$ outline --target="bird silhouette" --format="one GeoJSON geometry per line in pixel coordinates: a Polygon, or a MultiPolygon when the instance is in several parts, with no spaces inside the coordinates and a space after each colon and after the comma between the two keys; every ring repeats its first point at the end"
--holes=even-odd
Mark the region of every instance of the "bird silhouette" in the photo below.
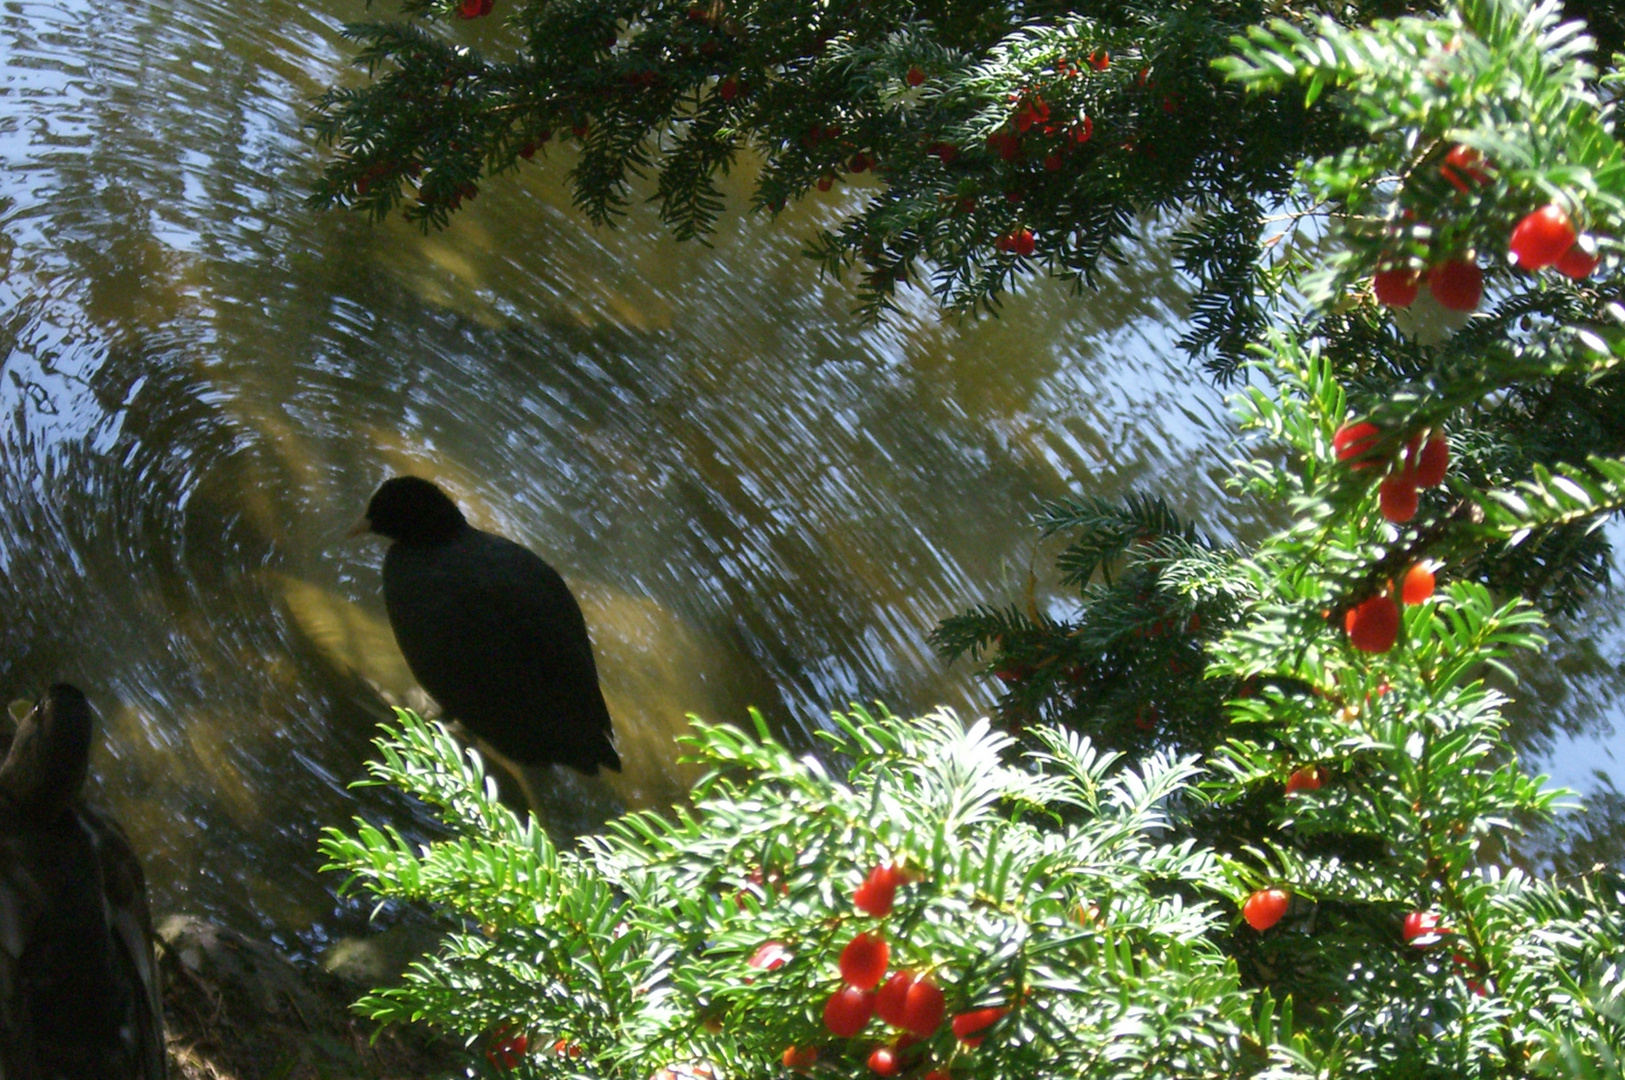
{"type": "Polygon", "coordinates": [[[559,574],[538,556],[511,540],[471,527],[453,501],[433,483],[413,476],[387,479],[372,497],[360,528],[391,539],[383,564],[384,603],[395,638],[414,676],[446,713],[511,761],[526,766],[561,763],[591,775],[601,767],[619,771],[621,762],[611,741],[611,719],[600,688],[588,630],[579,604],[559,574]]]}
{"type": "Polygon", "coordinates": [[[109,816],[83,803],[78,794],[87,774],[93,724],[85,694],[70,685],[57,684],[22,719],[0,766],[0,1076],[8,1080],[158,1080],[165,1072],[161,1001],[143,873],[127,838],[109,816]]]}

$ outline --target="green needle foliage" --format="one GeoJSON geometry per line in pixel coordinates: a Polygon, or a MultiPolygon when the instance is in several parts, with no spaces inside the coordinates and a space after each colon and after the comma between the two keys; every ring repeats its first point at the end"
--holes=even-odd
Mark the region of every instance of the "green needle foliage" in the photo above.
{"type": "Polygon", "coordinates": [[[404,987],[368,995],[357,1007],[381,1021],[427,1017],[472,1040],[523,1030],[537,1048],[581,1048],[530,1056],[524,1074],[647,1077],[662,1068],[704,1062],[717,1076],[778,1076],[786,1047],[818,1048],[818,1070],[858,1074],[874,1046],[897,1040],[877,1019],[859,1039],[833,1039],[820,1019],[824,1002],[842,986],[837,957],[856,933],[882,933],[891,943],[891,970],[928,974],[945,996],[948,1017],[983,1007],[1008,1009],[977,1049],[957,1040],[948,1022],[904,1051],[910,1061],[966,1076],[1023,1078],[1035,1075],[1230,1077],[1268,1063],[1267,1044],[1293,1045],[1290,1016],[1247,991],[1218,944],[1242,885],[1233,866],[1170,836],[1169,805],[1196,774],[1192,762],[1153,756],[1134,768],[1076,736],[1041,730],[1039,750],[1017,755],[1009,736],[938,713],[911,721],[857,711],[836,719],[824,759],[796,758],[765,735],[697,723],[687,748],[709,770],[684,812],[623,816],[578,852],[558,852],[540,829],[497,804],[476,756],[407,712],[382,740],[373,782],[395,784],[425,800],[458,835],[416,850],[392,829],[358,823],[355,836],[331,829],[321,845],[333,867],[379,898],[431,902],[456,921],[441,952],[412,971],[404,987]],[[854,907],[853,890],[876,865],[899,865],[904,877],[890,914],[879,919],[854,907]],[[751,960],[770,941],[789,958],[780,965],[751,960]]]}
{"type": "MultiPolygon", "coordinates": [[[[1388,709],[1353,727],[1282,696],[1297,741],[1340,740],[1337,777],[1309,799],[1274,801],[1298,834],[1379,817],[1397,851],[1378,871],[1270,846],[1229,856],[1190,840],[1181,809],[1201,800],[1194,782],[1233,797],[1259,764],[1239,740],[1204,779],[1191,761],[1153,755],[1135,766],[1059,729],[1034,728],[1030,752],[981,722],[967,729],[946,712],[911,720],[857,710],[836,718],[825,757],[797,759],[765,735],[697,723],[687,747],[709,769],[685,811],[626,815],[578,851],[563,852],[497,802],[476,755],[408,712],[382,737],[372,782],[394,784],[426,801],[456,834],[418,847],[387,826],[328,831],[321,845],[333,868],[377,898],[431,903],[450,930],[439,951],[417,964],[402,987],[368,994],[356,1008],[380,1021],[428,1020],[468,1040],[481,1075],[602,1077],[787,1075],[786,1050],[817,1053],[811,1074],[865,1076],[875,1047],[898,1047],[909,1075],[1137,1077],[1514,1076],[1619,1043],[1620,1028],[1598,1004],[1619,992],[1617,945],[1625,926],[1625,883],[1609,874],[1568,887],[1484,871],[1472,851],[1512,804],[1539,805],[1552,797],[1512,769],[1472,778],[1496,719],[1493,701],[1470,681],[1440,703],[1388,709]],[[926,1038],[911,1042],[877,1018],[855,1037],[832,1036],[821,1014],[842,983],[839,955],[859,932],[887,938],[891,970],[927,974],[945,995],[946,1019],[926,1038]],[[1252,889],[1274,881],[1295,894],[1286,918],[1262,934],[1237,922],[1236,909],[1252,889]],[[902,870],[893,908],[878,918],[855,907],[854,890],[877,865],[902,870]],[[977,1047],[958,1039],[948,1018],[984,1008],[1003,1010],[977,1047]],[[1406,910],[1437,911],[1436,932],[1406,943],[1400,925],[1406,910]],[[527,1039],[511,1064],[494,1048],[527,1039]],[[1415,796],[1433,805],[1405,814],[1401,800],[1415,796]]],[[[1435,633],[1437,650],[1518,641],[1517,622],[1503,614],[1488,627],[1464,618],[1435,633]]],[[[1282,726],[1280,716],[1247,715],[1248,726],[1282,726]]],[[[1478,598],[1468,591],[1450,606],[1471,612],[1478,598]]],[[[1411,699],[1405,682],[1384,699],[1411,699]]]]}

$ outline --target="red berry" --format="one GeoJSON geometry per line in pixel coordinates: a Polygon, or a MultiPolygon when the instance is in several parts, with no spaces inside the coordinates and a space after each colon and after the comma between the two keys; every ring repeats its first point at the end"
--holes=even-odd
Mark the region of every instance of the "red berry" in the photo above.
{"type": "Polygon", "coordinates": [[[1257,891],[1250,895],[1243,905],[1243,913],[1245,921],[1256,930],[1262,932],[1277,924],[1285,913],[1290,901],[1289,893],[1276,887],[1257,891]]]}
{"type": "Polygon", "coordinates": [[[1459,191],[1466,193],[1471,185],[1484,183],[1490,178],[1482,166],[1482,154],[1474,148],[1456,144],[1446,156],[1440,167],[1440,174],[1459,191]]]}
{"type": "Polygon", "coordinates": [[[1448,442],[1442,433],[1435,433],[1414,457],[1414,478],[1417,485],[1423,488],[1437,486],[1443,482],[1448,468],[1449,460],[1448,442]]]}
{"type": "Polygon", "coordinates": [[[492,1044],[485,1054],[493,1067],[505,1071],[516,1068],[528,1052],[528,1036],[522,1032],[511,1034],[509,1025],[505,1024],[498,1028],[492,1037],[492,1044]]]}
{"type": "Polygon", "coordinates": [[[1402,580],[1401,597],[1404,604],[1411,605],[1420,604],[1432,596],[1435,589],[1435,575],[1425,562],[1418,562],[1408,569],[1402,580]]]}
{"type": "Polygon", "coordinates": [[[479,17],[481,13],[481,0],[462,0],[457,12],[457,18],[469,20],[479,17]]]}
{"type": "Polygon", "coordinates": [[[1582,280],[1594,272],[1601,260],[1600,255],[1593,250],[1588,251],[1582,243],[1577,242],[1559,257],[1553,265],[1561,273],[1574,280],[1582,280]]]}
{"type": "Polygon", "coordinates": [[[1387,595],[1379,594],[1350,609],[1345,616],[1345,628],[1351,644],[1358,650],[1370,653],[1383,653],[1391,649],[1397,639],[1400,622],[1399,609],[1387,595]]]}
{"type": "Polygon", "coordinates": [[[1053,151],[1046,155],[1043,162],[1044,168],[1048,171],[1058,171],[1062,168],[1064,159],[1058,151],[1053,151]]]}
{"type": "Polygon", "coordinates": [[[1508,244],[1516,264],[1526,270],[1533,271],[1552,264],[1573,246],[1578,235],[1567,212],[1555,204],[1549,204],[1528,214],[1513,229],[1508,244]]]}
{"type": "Polygon", "coordinates": [[[811,1068],[818,1058],[818,1051],[816,1047],[807,1047],[801,1048],[791,1045],[786,1048],[781,1056],[784,1067],[792,1071],[803,1072],[811,1068]]]}
{"type": "Polygon", "coordinates": [[[882,1021],[894,1027],[904,1027],[904,1010],[909,990],[919,977],[915,972],[901,971],[892,975],[879,989],[876,994],[876,1012],[882,1021]]]}
{"type": "Polygon", "coordinates": [[[897,1052],[892,1047],[883,1046],[873,1049],[867,1060],[868,1068],[878,1075],[888,1077],[895,1075],[898,1071],[900,1065],[897,1052]]]}
{"type": "Polygon", "coordinates": [[[957,155],[959,149],[951,143],[939,141],[933,144],[930,152],[938,157],[945,164],[951,163],[957,155]]]}
{"type": "Polygon", "coordinates": [[[1414,269],[1395,268],[1376,271],[1373,277],[1373,291],[1378,302],[1388,307],[1404,309],[1410,306],[1418,296],[1420,273],[1414,269]]]}
{"type": "Polygon", "coordinates": [[[1088,142],[1092,136],[1094,124],[1091,118],[1086,115],[1081,118],[1080,124],[1072,129],[1072,135],[1075,141],[1080,144],[1088,142]]]}
{"type": "Polygon", "coordinates": [[[1378,466],[1381,462],[1366,459],[1381,437],[1381,430],[1375,425],[1365,421],[1343,424],[1334,434],[1332,442],[1337,461],[1353,461],[1353,469],[1364,469],[1378,466]]]}
{"type": "Polygon", "coordinates": [[[834,183],[834,176],[826,174],[817,181],[817,188],[821,191],[829,191],[834,183]]]}
{"type": "Polygon", "coordinates": [[[942,1023],[945,1013],[945,998],[943,992],[928,975],[912,983],[907,989],[902,1011],[902,1026],[911,1034],[921,1039],[928,1038],[935,1033],[942,1023]]]}
{"type": "Polygon", "coordinates": [[[1286,784],[1286,793],[1290,795],[1300,791],[1309,791],[1318,790],[1323,784],[1322,772],[1318,767],[1308,766],[1296,770],[1291,774],[1286,784]]]}
{"type": "Polygon", "coordinates": [[[852,986],[844,986],[829,998],[823,1010],[823,1021],[827,1030],[840,1038],[856,1036],[868,1023],[873,1013],[875,994],[852,986]]]}
{"type": "Polygon", "coordinates": [[[955,1016],[952,1022],[952,1029],[956,1038],[970,1047],[978,1047],[986,1036],[982,1033],[1005,1015],[1009,1009],[1002,1007],[988,1007],[959,1014],[955,1016]]]}
{"type": "Polygon", "coordinates": [[[1409,469],[1386,477],[1379,486],[1379,504],[1382,515],[1390,522],[1401,525],[1415,517],[1418,506],[1418,491],[1414,471],[1409,469]]]}
{"type": "Polygon", "coordinates": [[[942,1070],[932,1070],[924,1075],[920,1080],[951,1080],[949,1074],[942,1070]]]}
{"type": "Polygon", "coordinates": [[[869,160],[865,154],[861,152],[853,156],[848,165],[849,171],[856,173],[860,173],[865,171],[869,168],[870,164],[869,160]]]}
{"type": "Polygon", "coordinates": [[[759,946],[747,960],[747,965],[753,968],[771,971],[783,966],[792,956],[781,942],[769,941],[759,946]]]}
{"type": "Polygon", "coordinates": [[[883,864],[875,867],[853,894],[854,904],[862,912],[877,917],[883,917],[891,912],[900,875],[897,866],[890,864],[883,864]]]}
{"type": "Polygon", "coordinates": [[[538,148],[536,142],[527,142],[520,147],[519,151],[519,155],[527,160],[532,159],[538,148]]]}
{"type": "Polygon", "coordinates": [[[1006,161],[1014,160],[1020,154],[1021,139],[1018,133],[1006,130],[999,130],[988,136],[986,142],[988,148],[998,154],[1000,158],[1006,161]]]}
{"type": "Polygon", "coordinates": [[[1406,915],[1403,925],[1403,935],[1406,941],[1415,947],[1424,948],[1436,943],[1435,939],[1442,932],[1439,927],[1439,917],[1436,913],[1413,911],[1406,915]]]}
{"type": "Polygon", "coordinates": [[[730,76],[720,84],[718,90],[719,96],[725,101],[731,101],[739,94],[740,84],[737,76],[730,76]]]}
{"type": "Polygon", "coordinates": [[[878,934],[864,932],[855,936],[842,951],[839,960],[839,970],[844,980],[852,986],[865,990],[875,987],[884,976],[889,963],[890,949],[886,940],[878,934]]]}
{"type": "Polygon", "coordinates": [[[1010,232],[996,241],[996,246],[1000,250],[1012,253],[1023,257],[1032,255],[1035,249],[1035,239],[1031,229],[1024,228],[1010,232]]]}
{"type": "Polygon", "coordinates": [[[909,86],[916,87],[922,84],[926,79],[926,74],[919,66],[911,66],[908,70],[905,77],[909,86]]]}
{"type": "Polygon", "coordinates": [[[1452,258],[1436,265],[1428,271],[1427,279],[1430,290],[1440,305],[1448,309],[1461,312],[1471,312],[1477,309],[1482,298],[1483,286],[1482,272],[1475,262],[1459,258],[1452,258]]]}
{"type": "Polygon", "coordinates": [[[1094,69],[1098,71],[1105,71],[1109,65],[1109,54],[1104,50],[1100,50],[1091,54],[1089,58],[1089,62],[1094,69]]]}

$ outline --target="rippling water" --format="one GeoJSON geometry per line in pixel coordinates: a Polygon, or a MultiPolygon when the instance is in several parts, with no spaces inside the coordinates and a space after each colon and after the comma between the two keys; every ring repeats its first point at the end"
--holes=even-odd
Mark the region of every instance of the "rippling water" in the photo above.
{"type": "MultiPolygon", "coordinates": [[[[1174,347],[1183,295],[1154,244],[1106,291],[1080,299],[1049,283],[1028,285],[994,321],[945,322],[923,301],[879,327],[856,322],[850,293],[798,253],[840,192],[767,223],[731,217],[711,248],[672,243],[644,211],[616,230],[592,230],[568,206],[559,162],[493,183],[446,234],[310,213],[300,205],[317,157],[303,125],[305,103],[344,65],[337,24],[365,16],[362,4],[71,2],[0,7],[0,335],[6,427],[0,443],[0,694],[16,697],[63,677],[88,688],[105,721],[93,782],[145,851],[156,904],[298,933],[334,920],[333,881],[317,875],[316,831],[359,812],[403,817],[411,811],[384,791],[354,792],[375,720],[413,691],[381,616],[379,547],[340,539],[380,479],[405,470],[439,478],[479,524],[522,540],[560,567],[586,606],[628,770],[604,789],[563,777],[558,799],[660,805],[684,787],[669,741],[688,713],[738,721],[753,704],[799,744],[834,706],[877,699],[913,712],[944,702],[975,712],[991,697],[961,669],[945,669],[924,642],[936,619],[979,601],[1005,602],[1049,562],[1026,522],[1037,498],[1072,492],[1160,491],[1222,535],[1256,531],[1251,511],[1221,490],[1227,429],[1220,394],[1192,375],[1174,347]]],[[[1606,749],[1620,649],[1618,616],[1598,607],[1603,633],[1563,650],[1564,663],[1590,664],[1585,681],[1555,684],[1574,707],[1561,716],[1606,749]]]]}

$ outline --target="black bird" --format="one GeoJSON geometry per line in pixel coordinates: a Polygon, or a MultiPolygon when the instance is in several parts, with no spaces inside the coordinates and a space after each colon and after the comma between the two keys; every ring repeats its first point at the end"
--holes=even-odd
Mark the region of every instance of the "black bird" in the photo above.
{"type": "Polygon", "coordinates": [[[619,772],[621,762],[611,742],[611,720],[601,692],[590,639],[579,604],[559,574],[538,556],[512,541],[471,527],[453,501],[431,482],[416,477],[395,477],[383,483],[372,498],[359,528],[392,539],[382,567],[385,605],[396,640],[414,676],[446,713],[511,761],[531,766],[560,762],[592,775],[602,766],[619,772]]]}
{"type": "Polygon", "coordinates": [[[139,861],[114,820],[83,803],[77,796],[87,773],[93,721],[86,697],[74,687],[58,683],[21,721],[0,770],[0,1076],[10,1080],[161,1080],[165,1070],[161,1004],[144,879],[139,861]]]}

